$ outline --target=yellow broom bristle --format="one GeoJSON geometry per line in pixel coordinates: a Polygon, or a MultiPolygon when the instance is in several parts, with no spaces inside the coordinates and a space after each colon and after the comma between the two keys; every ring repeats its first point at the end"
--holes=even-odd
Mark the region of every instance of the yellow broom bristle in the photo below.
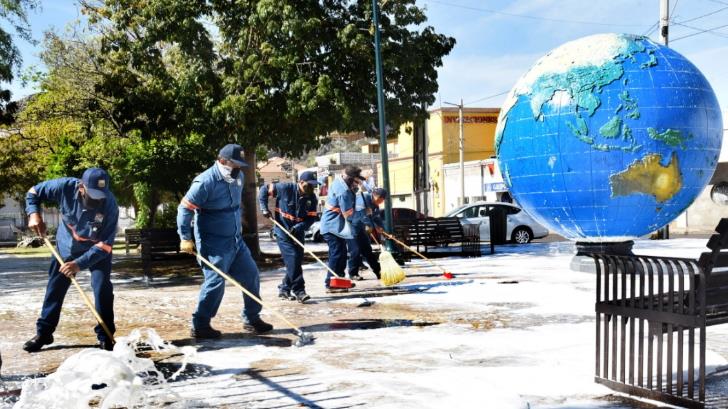
{"type": "Polygon", "coordinates": [[[381,266],[381,275],[380,282],[385,286],[392,286],[404,280],[406,276],[404,271],[396,261],[390,252],[382,250],[379,257],[379,262],[381,266]]]}

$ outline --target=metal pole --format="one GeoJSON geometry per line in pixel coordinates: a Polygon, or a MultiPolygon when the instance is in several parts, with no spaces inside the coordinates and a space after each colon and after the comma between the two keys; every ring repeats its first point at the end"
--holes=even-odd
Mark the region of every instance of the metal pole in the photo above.
{"type": "Polygon", "coordinates": [[[464,107],[462,97],[459,106],[459,154],[460,176],[460,205],[465,204],[465,188],[464,165],[464,122],[463,113],[464,107]]]}
{"type": "Polygon", "coordinates": [[[668,46],[669,30],[669,0],[660,0],[660,30],[659,32],[663,45],[668,46]]]}
{"type": "MultiPolygon", "coordinates": [[[[372,14],[374,29],[376,74],[377,96],[380,142],[380,150],[382,162],[382,177],[383,187],[387,190],[388,194],[385,200],[385,223],[384,228],[387,233],[393,233],[391,193],[389,178],[389,173],[387,147],[387,142],[385,112],[381,50],[381,38],[379,24],[379,12],[377,0],[372,0],[372,14]]],[[[388,250],[392,249],[391,241],[387,239],[386,246],[388,250]]]]}

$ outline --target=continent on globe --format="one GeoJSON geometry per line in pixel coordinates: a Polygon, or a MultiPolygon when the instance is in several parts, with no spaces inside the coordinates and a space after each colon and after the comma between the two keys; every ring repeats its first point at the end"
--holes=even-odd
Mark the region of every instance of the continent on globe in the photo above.
{"type": "Polygon", "coordinates": [[[644,159],[635,161],[624,171],[610,176],[610,181],[612,197],[629,195],[635,193],[641,193],[653,195],[658,202],[664,202],[678,193],[682,186],[682,180],[677,157],[673,152],[670,162],[665,166],[661,165],[662,156],[658,154],[647,155],[644,159]]]}

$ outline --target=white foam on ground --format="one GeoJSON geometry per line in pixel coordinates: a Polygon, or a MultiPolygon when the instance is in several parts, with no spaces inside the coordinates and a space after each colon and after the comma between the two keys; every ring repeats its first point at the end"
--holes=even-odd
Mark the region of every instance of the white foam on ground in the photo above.
{"type": "Polygon", "coordinates": [[[135,330],[128,337],[119,337],[113,351],[108,351],[97,349],[86,349],[68,358],[60,365],[56,372],[46,377],[26,380],[23,384],[20,398],[14,407],[18,409],[43,408],[86,408],[92,406],[102,408],[145,406],[153,404],[147,392],[147,386],[155,385],[157,392],[154,401],[175,401],[179,398],[173,393],[159,394],[160,385],[164,385],[168,381],[156,368],[152,359],[136,357],[138,349],[143,345],[156,352],[179,353],[184,355],[182,367],[168,379],[174,380],[184,369],[188,358],[196,351],[191,347],[178,348],[162,339],[153,329],[135,330]]]}

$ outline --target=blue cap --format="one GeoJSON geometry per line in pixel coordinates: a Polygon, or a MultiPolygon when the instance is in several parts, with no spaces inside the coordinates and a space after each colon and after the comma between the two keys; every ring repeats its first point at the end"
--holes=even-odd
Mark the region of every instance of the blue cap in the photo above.
{"type": "Polygon", "coordinates": [[[299,176],[299,181],[305,181],[309,184],[314,186],[319,185],[319,183],[314,172],[310,171],[303,171],[299,176]]]}
{"type": "Polygon", "coordinates": [[[382,198],[386,198],[388,194],[386,189],[379,187],[377,187],[372,190],[372,195],[374,195],[378,196],[382,198]]]}
{"type": "Polygon", "coordinates": [[[100,168],[89,168],[83,173],[82,182],[88,195],[93,199],[97,200],[106,198],[109,192],[110,178],[107,172],[100,168]]]}
{"type": "Polygon", "coordinates": [[[226,144],[219,152],[219,157],[230,161],[241,167],[247,167],[249,164],[242,159],[242,154],[243,150],[241,146],[237,144],[226,144]]]}

